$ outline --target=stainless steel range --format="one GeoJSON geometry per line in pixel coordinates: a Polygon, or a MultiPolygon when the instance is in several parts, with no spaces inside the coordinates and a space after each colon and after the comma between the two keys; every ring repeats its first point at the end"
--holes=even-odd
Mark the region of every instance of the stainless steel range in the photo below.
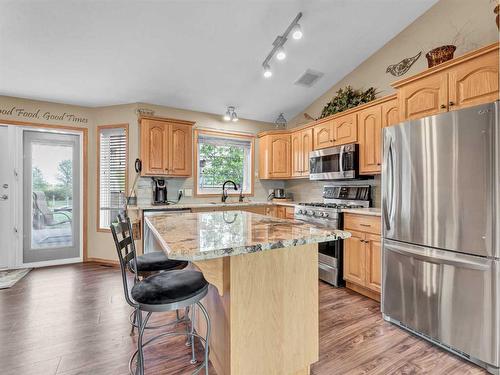
{"type": "MultiPolygon", "coordinates": [[[[342,209],[349,208],[355,208],[370,207],[371,201],[370,190],[370,186],[366,185],[360,186],[336,186],[328,185],[323,188],[323,203],[300,203],[296,206],[294,211],[295,219],[305,221],[323,226],[327,226],[336,229],[342,229],[342,209]]],[[[343,242],[339,240],[319,244],[319,278],[324,281],[338,287],[344,285],[342,272],[343,266],[343,242]]]]}

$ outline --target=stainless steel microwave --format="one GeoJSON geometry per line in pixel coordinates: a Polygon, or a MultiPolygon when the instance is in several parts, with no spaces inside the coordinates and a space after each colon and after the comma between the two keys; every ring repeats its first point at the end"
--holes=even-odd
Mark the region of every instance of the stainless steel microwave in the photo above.
{"type": "Polygon", "coordinates": [[[358,175],[358,149],[356,144],[349,144],[313,151],[309,154],[310,171],[309,180],[327,180],[350,179],[355,179],[358,175]]]}

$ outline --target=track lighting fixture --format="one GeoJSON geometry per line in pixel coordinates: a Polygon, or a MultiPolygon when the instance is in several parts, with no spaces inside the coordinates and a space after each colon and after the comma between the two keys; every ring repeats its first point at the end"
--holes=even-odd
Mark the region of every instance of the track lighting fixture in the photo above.
{"type": "Polygon", "coordinates": [[[238,121],[238,117],[236,112],[235,111],[235,107],[233,106],[228,106],[227,110],[224,115],[223,117],[224,121],[231,121],[236,122],[238,121]]]}
{"type": "Polygon", "coordinates": [[[298,40],[302,38],[303,34],[300,26],[298,22],[302,16],[302,14],[300,11],[282,35],[277,36],[273,43],[273,48],[267,56],[262,64],[264,69],[263,74],[265,78],[270,78],[273,74],[270,67],[269,63],[274,56],[276,56],[276,59],[282,61],[286,58],[286,53],[284,47],[288,37],[291,33],[293,39],[298,40]]]}

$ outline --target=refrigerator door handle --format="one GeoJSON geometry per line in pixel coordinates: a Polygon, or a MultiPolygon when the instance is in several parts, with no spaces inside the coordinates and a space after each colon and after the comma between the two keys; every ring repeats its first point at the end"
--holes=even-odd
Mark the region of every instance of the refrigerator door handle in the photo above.
{"type": "Polygon", "coordinates": [[[390,194],[387,193],[387,189],[385,189],[386,192],[383,198],[383,208],[385,225],[387,230],[391,229],[389,217],[390,212],[392,212],[394,188],[394,168],[393,164],[392,143],[392,138],[388,138],[388,145],[385,157],[384,158],[384,167],[386,176],[390,177],[390,194]],[[387,202],[389,194],[391,198],[390,210],[387,202]],[[390,163],[390,169],[388,168],[390,163]],[[390,176],[388,173],[390,170],[390,176]]]}
{"type": "Polygon", "coordinates": [[[344,149],[344,145],[342,145],[340,149],[339,160],[339,165],[340,175],[343,176],[344,176],[344,165],[343,167],[344,161],[344,154],[345,150],[344,149]]]}
{"type": "Polygon", "coordinates": [[[430,263],[441,264],[445,264],[456,267],[486,271],[490,269],[490,262],[486,259],[480,258],[476,260],[471,258],[471,256],[462,257],[454,254],[450,255],[446,254],[441,254],[443,251],[436,250],[432,251],[432,255],[425,254],[421,251],[412,249],[408,246],[402,246],[391,243],[391,244],[385,247],[385,249],[394,252],[430,263]]]}

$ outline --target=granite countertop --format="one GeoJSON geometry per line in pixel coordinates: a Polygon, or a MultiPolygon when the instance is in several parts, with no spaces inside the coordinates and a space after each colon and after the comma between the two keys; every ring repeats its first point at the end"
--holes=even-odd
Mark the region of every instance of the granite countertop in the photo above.
{"type": "Polygon", "coordinates": [[[220,202],[206,203],[188,203],[161,205],[146,205],[128,206],[127,209],[130,210],[155,210],[164,211],[180,209],[193,208],[207,208],[214,207],[212,208],[223,207],[234,207],[257,206],[270,206],[277,205],[290,206],[294,206],[297,204],[296,202],[286,201],[281,202],[277,201],[250,201],[246,202],[234,202],[224,203],[220,202]]]}
{"type": "Polygon", "coordinates": [[[375,216],[381,216],[381,209],[379,208],[354,208],[348,209],[350,208],[346,209],[342,209],[343,214],[344,213],[349,213],[366,215],[375,216]]]}
{"type": "Polygon", "coordinates": [[[299,221],[280,219],[243,211],[218,211],[214,212],[190,213],[165,213],[145,218],[145,224],[156,238],[170,259],[193,261],[211,259],[283,248],[348,238],[352,235],[348,232],[320,227],[299,221]]]}

